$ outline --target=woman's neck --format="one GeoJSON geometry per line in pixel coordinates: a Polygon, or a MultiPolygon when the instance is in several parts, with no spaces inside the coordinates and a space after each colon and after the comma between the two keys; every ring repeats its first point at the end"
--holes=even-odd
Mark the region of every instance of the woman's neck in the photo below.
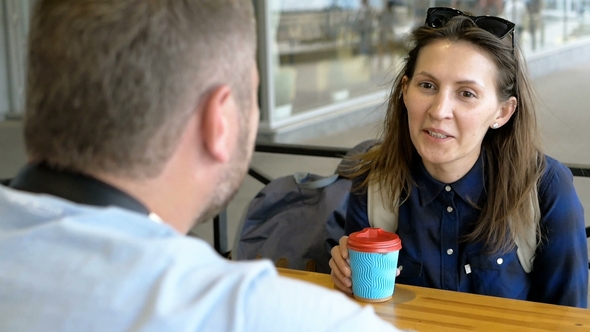
{"type": "Polygon", "coordinates": [[[452,162],[447,163],[439,164],[430,163],[422,159],[424,166],[429,174],[435,179],[441,182],[449,184],[457,181],[465,176],[473,167],[479,158],[479,154],[477,154],[474,159],[469,159],[452,162]]]}

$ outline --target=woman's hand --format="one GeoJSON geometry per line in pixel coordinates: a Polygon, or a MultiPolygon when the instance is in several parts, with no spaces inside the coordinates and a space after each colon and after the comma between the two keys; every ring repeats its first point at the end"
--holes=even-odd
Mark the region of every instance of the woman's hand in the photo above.
{"type": "Polygon", "coordinates": [[[332,258],[330,259],[329,264],[331,270],[331,276],[332,280],[337,288],[346,293],[350,295],[352,294],[352,287],[351,289],[352,282],[350,277],[351,275],[351,270],[349,264],[349,259],[347,245],[348,240],[348,236],[343,236],[339,241],[339,245],[333,247],[331,251],[332,258]]]}

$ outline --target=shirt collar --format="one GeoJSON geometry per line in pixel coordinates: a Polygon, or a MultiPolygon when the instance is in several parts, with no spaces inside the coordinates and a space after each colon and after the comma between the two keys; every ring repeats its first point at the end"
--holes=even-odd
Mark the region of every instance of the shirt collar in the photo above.
{"type": "MultiPolygon", "coordinates": [[[[18,174],[10,183],[10,187],[27,192],[47,194],[63,198],[76,203],[103,207],[110,206],[115,206],[149,216],[150,212],[145,206],[133,197],[110,185],[89,176],[79,173],[63,170],[59,170],[40,164],[29,164],[22,169],[18,174]]],[[[155,221],[157,218],[149,218],[155,221]]]]}
{"type": "Polygon", "coordinates": [[[422,162],[420,157],[416,158],[415,164],[413,168],[412,175],[415,180],[420,199],[421,206],[425,206],[432,202],[444,189],[448,185],[449,185],[456,194],[467,203],[476,208],[479,208],[480,198],[484,190],[485,182],[484,166],[486,158],[483,148],[475,164],[466,175],[454,183],[448,184],[441,182],[433,178],[427,171],[422,162]]]}
{"type": "Polygon", "coordinates": [[[156,213],[152,212],[150,214],[149,212],[148,218],[153,221],[160,224],[164,223],[163,219],[160,218],[156,213]]]}

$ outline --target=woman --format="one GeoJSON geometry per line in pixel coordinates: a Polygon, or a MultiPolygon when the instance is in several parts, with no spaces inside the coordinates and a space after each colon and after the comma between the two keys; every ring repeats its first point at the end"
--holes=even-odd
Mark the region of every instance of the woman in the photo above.
{"type": "MultiPolygon", "coordinates": [[[[412,31],[414,48],[409,52],[405,66],[395,81],[388,107],[383,142],[357,158],[356,168],[347,173],[354,183],[347,214],[346,235],[370,226],[367,203],[372,187],[386,199],[382,204],[397,216],[397,226],[390,226],[401,236],[403,248],[400,252],[398,283],[580,307],[587,307],[588,275],[588,258],[582,207],[575,191],[571,172],[557,161],[544,155],[539,148],[532,90],[525,72],[522,57],[513,40],[514,23],[495,17],[470,17],[454,8],[429,8],[425,26],[412,31]],[[521,253],[528,247],[530,252],[528,256],[521,253]]],[[[346,236],[332,251],[332,278],[336,286],[347,293],[351,293],[350,269],[347,262],[346,236]]]]}

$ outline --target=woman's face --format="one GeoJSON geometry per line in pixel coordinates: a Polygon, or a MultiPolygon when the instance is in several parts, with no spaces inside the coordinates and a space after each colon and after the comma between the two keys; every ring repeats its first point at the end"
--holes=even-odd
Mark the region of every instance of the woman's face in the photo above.
{"type": "Polygon", "coordinates": [[[516,100],[513,96],[507,101],[499,101],[496,84],[497,70],[495,65],[484,52],[479,50],[470,43],[441,40],[423,47],[418,56],[413,78],[404,77],[403,86],[403,98],[408,111],[409,127],[411,139],[429,173],[439,181],[450,183],[462,178],[475,163],[480,153],[482,141],[487,131],[496,122],[500,127],[509,120],[515,109],[516,100]]]}

